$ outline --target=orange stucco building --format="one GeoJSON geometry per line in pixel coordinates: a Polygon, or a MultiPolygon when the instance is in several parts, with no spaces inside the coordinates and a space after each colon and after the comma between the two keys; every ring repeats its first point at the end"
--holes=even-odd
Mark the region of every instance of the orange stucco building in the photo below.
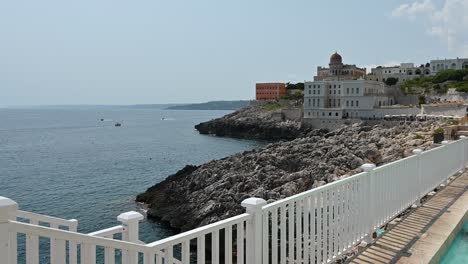
{"type": "Polygon", "coordinates": [[[256,83],[256,100],[275,100],[280,99],[280,96],[285,95],[287,94],[286,85],[285,83],[256,83]]]}

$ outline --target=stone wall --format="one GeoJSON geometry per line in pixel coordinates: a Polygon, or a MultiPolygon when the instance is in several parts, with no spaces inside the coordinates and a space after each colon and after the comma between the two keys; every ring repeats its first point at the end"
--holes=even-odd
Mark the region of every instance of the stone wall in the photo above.
{"type": "Polygon", "coordinates": [[[349,125],[355,123],[361,122],[361,120],[359,119],[329,119],[309,118],[304,118],[303,123],[306,127],[310,127],[316,129],[327,129],[332,130],[337,129],[345,125],[349,125]]]}
{"type": "Polygon", "coordinates": [[[396,103],[402,105],[419,105],[419,96],[417,95],[398,95],[400,96],[396,96],[396,103]]]}
{"type": "Polygon", "coordinates": [[[464,117],[466,114],[466,106],[462,104],[456,105],[452,104],[454,105],[422,105],[422,110],[423,114],[430,115],[438,115],[457,116],[464,117]]]}
{"type": "Polygon", "coordinates": [[[284,121],[285,120],[289,120],[301,122],[303,117],[303,110],[298,108],[294,109],[282,109],[282,113],[284,121]]]}
{"type": "Polygon", "coordinates": [[[468,93],[456,93],[456,94],[436,95],[432,95],[426,96],[426,101],[430,103],[431,102],[462,102],[467,103],[468,101],[468,93]]]}

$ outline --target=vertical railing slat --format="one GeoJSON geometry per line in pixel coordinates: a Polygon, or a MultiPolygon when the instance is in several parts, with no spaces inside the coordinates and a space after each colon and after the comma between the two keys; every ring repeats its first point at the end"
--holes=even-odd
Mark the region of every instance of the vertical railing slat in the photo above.
{"type": "Polygon", "coordinates": [[[186,264],[190,264],[190,240],[187,240],[182,243],[182,263],[186,264]]]}
{"type": "Polygon", "coordinates": [[[286,227],[287,229],[286,220],[286,206],[284,205],[283,204],[280,208],[280,255],[280,262],[281,264],[285,264],[286,262],[286,240],[287,242],[286,233],[286,227]]]}
{"type": "Polygon", "coordinates": [[[304,239],[303,248],[303,259],[304,259],[303,263],[309,263],[310,240],[309,237],[310,233],[309,232],[310,207],[309,200],[310,196],[306,196],[303,200],[303,235],[303,241],[304,239]]]}
{"type": "Polygon", "coordinates": [[[228,264],[232,264],[233,256],[233,255],[232,251],[233,247],[232,226],[230,224],[229,226],[225,228],[225,258],[224,263],[228,264]]]}
{"type": "Polygon", "coordinates": [[[240,222],[242,223],[237,224],[237,238],[236,236],[237,242],[237,264],[244,264],[245,251],[244,250],[244,232],[245,234],[244,226],[244,222],[240,222]]]}
{"type": "Polygon", "coordinates": [[[295,215],[294,211],[295,205],[294,207],[294,202],[289,202],[288,207],[288,259],[288,263],[294,263],[295,260],[294,255],[295,242],[294,241],[294,215],[295,215]]]}
{"type": "Polygon", "coordinates": [[[263,264],[269,264],[269,242],[271,241],[269,237],[269,226],[270,216],[270,212],[271,211],[267,210],[263,212],[262,221],[262,254],[263,264]]]}
{"type": "Polygon", "coordinates": [[[17,252],[18,247],[17,242],[17,232],[13,232],[15,231],[9,233],[9,256],[8,258],[9,264],[17,264],[17,257],[18,259],[17,252]]]}
{"type": "MultiPolygon", "coordinates": [[[[29,234],[26,234],[26,263],[29,264],[39,264],[39,240],[38,236],[29,234]]],[[[30,220],[30,224],[37,225],[38,225],[38,221],[34,220],[30,220]]]]}
{"type": "Polygon", "coordinates": [[[91,244],[83,243],[81,245],[81,264],[96,264],[96,246],[91,244]]]}
{"type": "Polygon", "coordinates": [[[302,204],[301,200],[297,200],[296,203],[296,257],[297,261],[301,262],[302,260],[302,242],[303,244],[302,237],[302,204]]]}
{"type": "Polygon", "coordinates": [[[203,234],[198,237],[197,238],[197,263],[205,263],[205,234],[203,234]]]}
{"type": "Polygon", "coordinates": [[[219,252],[219,230],[216,230],[212,232],[212,263],[215,264],[219,264],[220,255],[219,252]]]}
{"type": "Polygon", "coordinates": [[[272,250],[271,259],[272,257],[271,262],[273,264],[277,264],[278,262],[278,208],[273,208],[272,215],[271,214],[272,226],[271,238],[272,244],[271,242],[272,247],[271,252],[272,250]]]}

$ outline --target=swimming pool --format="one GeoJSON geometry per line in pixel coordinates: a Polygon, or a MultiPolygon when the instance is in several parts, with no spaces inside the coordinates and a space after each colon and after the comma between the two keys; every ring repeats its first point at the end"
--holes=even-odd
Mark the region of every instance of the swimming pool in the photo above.
{"type": "Polygon", "coordinates": [[[448,250],[442,259],[441,264],[465,263],[468,263],[468,221],[465,221],[462,229],[457,236],[448,249],[448,250]]]}

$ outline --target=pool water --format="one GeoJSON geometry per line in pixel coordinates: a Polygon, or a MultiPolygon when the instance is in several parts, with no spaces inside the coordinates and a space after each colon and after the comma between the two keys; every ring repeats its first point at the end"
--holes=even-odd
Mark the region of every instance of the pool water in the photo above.
{"type": "Polygon", "coordinates": [[[462,229],[452,243],[447,252],[442,259],[441,264],[466,263],[468,263],[468,221],[466,221],[462,229]]]}

